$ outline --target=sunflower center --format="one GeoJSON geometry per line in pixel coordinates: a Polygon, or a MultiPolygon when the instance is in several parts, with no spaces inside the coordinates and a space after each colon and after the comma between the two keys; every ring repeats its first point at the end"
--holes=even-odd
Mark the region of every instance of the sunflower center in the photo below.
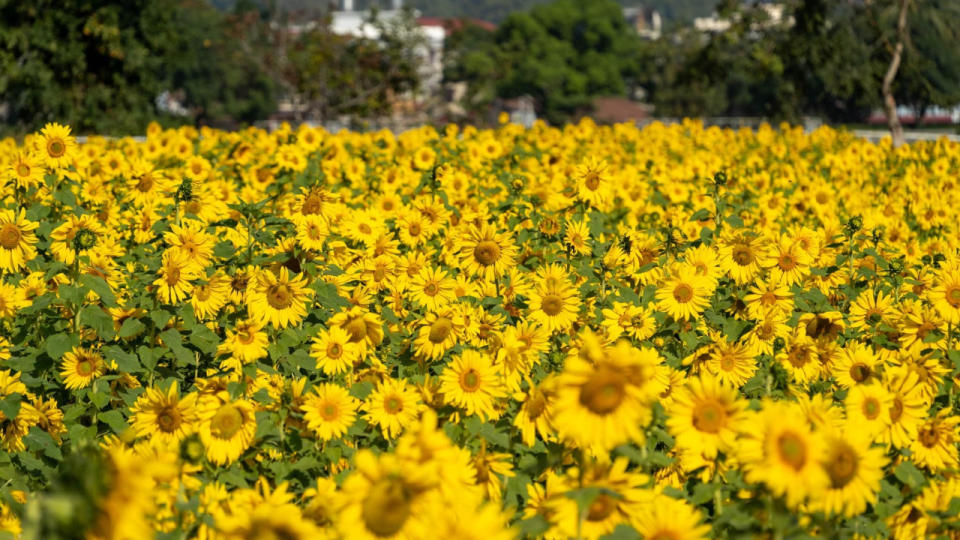
{"type": "Polygon", "coordinates": [[[66,145],[62,140],[58,139],[52,139],[47,144],[47,151],[49,156],[54,158],[58,158],[64,155],[66,151],[66,145]]]}
{"type": "Polygon", "coordinates": [[[721,355],[719,362],[721,368],[725,371],[733,371],[736,366],[736,357],[732,354],[725,354],[721,355]]]}
{"type": "Polygon", "coordinates": [[[946,290],[945,297],[946,300],[949,305],[954,308],[960,308],[960,286],[955,285],[950,287],[946,290]]]}
{"type": "Polygon", "coordinates": [[[626,396],[625,382],[621,376],[608,369],[601,369],[594,374],[581,388],[579,396],[580,403],[590,411],[598,415],[608,415],[618,408],[626,396]]]}
{"type": "Polygon", "coordinates": [[[918,432],[918,437],[922,445],[928,448],[932,448],[937,445],[939,437],[936,429],[932,426],[928,425],[920,428],[918,432]]]}
{"type": "Polygon", "coordinates": [[[383,537],[393,536],[400,531],[410,514],[410,505],[409,496],[401,481],[397,479],[388,477],[380,480],[371,487],[362,504],[361,516],[367,529],[376,536],[383,537]]]}
{"type": "Polygon", "coordinates": [[[777,439],[776,446],[780,459],[789,466],[798,471],[802,469],[806,462],[807,456],[807,450],[806,445],[803,439],[795,433],[785,432],[780,435],[777,439]]]}
{"type": "Polygon", "coordinates": [[[312,194],[305,197],[304,201],[301,207],[301,213],[305,215],[318,214],[320,211],[322,204],[321,199],[316,195],[312,194]]]}
{"type": "Polygon", "coordinates": [[[732,257],[735,263],[741,266],[746,266],[750,264],[754,261],[754,255],[752,251],[748,246],[742,245],[733,246],[732,253],[732,257]]]}
{"type": "Polygon", "coordinates": [[[87,357],[83,357],[77,361],[76,368],[75,368],[78,375],[85,377],[91,376],[95,372],[96,368],[94,359],[87,357]]]}
{"type": "Polygon", "coordinates": [[[797,368],[801,368],[809,362],[810,358],[810,352],[808,348],[803,346],[795,346],[789,351],[787,358],[791,365],[797,368]]]}
{"type": "Polygon", "coordinates": [[[852,365],[849,371],[851,378],[858,383],[860,383],[864,381],[871,375],[871,371],[870,367],[863,363],[858,362],[852,365]]]}
{"type": "Polygon", "coordinates": [[[869,398],[864,401],[862,405],[862,409],[864,416],[868,419],[872,420],[876,419],[879,415],[881,411],[881,406],[878,400],[874,398],[869,398]]]}
{"type": "Polygon", "coordinates": [[[526,405],[526,413],[530,419],[536,419],[542,414],[546,408],[546,401],[543,396],[537,393],[530,397],[526,405]]]}
{"type": "Polygon", "coordinates": [[[201,286],[195,288],[194,294],[198,300],[202,302],[208,300],[211,295],[211,291],[209,286],[201,286]]]}
{"type": "Polygon", "coordinates": [[[789,271],[795,268],[797,265],[796,261],[793,255],[788,253],[785,253],[780,256],[778,260],[778,265],[782,271],[789,271]]]}
{"type": "Polygon", "coordinates": [[[692,421],[693,426],[699,431],[709,433],[717,433],[726,425],[726,411],[722,404],[714,400],[699,403],[693,410],[692,421]]]}
{"type": "Polygon", "coordinates": [[[890,417],[892,422],[897,422],[901,418],[903,411],[903,404],[901,398],[897,396],[893,400],[890,411],[890,417]]]}
{"type": "Polygon", "coordinates": [[[615,499],[606,493],[600,493],[590,505],[587,511],[587,520],[592,521],[602,521],[611,515],[617,509],[617,503],[615,499]]]}
{"type": "Polygon", "coordinates": [[[241,344],[247,345],[253,342],[255,338],[255,333],[250,331],[251,330],[246,328],[237,332],[237,339],[241,344]]]}
{"type": "Polygon", "coordinates": [[[350,342],[355,343],[361,342],[365,339],[367,334],[366,325],[362,317],[354,317],[346,324],[344,328],[350,336],[350,342]]]}
{"type": "Polygon", "coordinates": [[[16,170],[18,176],[22,177],[26,177],[30,175],[31,170],[30,166],[25,163],[18,163],[16,170]]]}
{"type": "Polygon", "coordinates": [[[591,171],[586,174],[584,178],[584,185],[592,191],[596,191],[599,187],[600,183],[600,176],[595,172],[591,171]]]}
{"type": "Polygon", "coordinates": [[[480,388],[481,382],[480,374],[475,370],[471,368],[462,373],[460,377],[460,384],[463,390],[470,392],[475,392],[480,388]]]}
{"type": "Polygon", "coordinates": [[[157,424],[161,431],[168,433],[172,433],[180,426],[181,418],[179,411],[174,407],[169,405],[164,407],[157,413],[157,424]]]}
{"type": "Polygon", "coordinates": [[[219,439],[231,439],[241,428],[243,424],[243,416],[240,410],[235,406],[231,404],[227,404],[220,407],[210,422],[210,430],[212,435],[219,439]]]}
{"type": "Polygon", "coordinates": [[[415,237],[420,235],[421,231],[421,226],[417,223],[411,223],[408,227],[408,232],[411,236],[415,237]]]}
{"type": "Polygon", "coordinates": [[[142,192],[149,192],[152,188],[154,184],[154,181],[151,175],[144,175],[140,177],[136,186],[136,189],[142,192]]]}
{"type": "Polygon", "coordinates": [[[269,287],[266,292],[266,298],[269,305],[275,309],[282,310],[290,307],[293,302],[293,294],[289,287],[283,284],[274,284],[269,287]]]}
{"type": "Polygon", "coordinates": [[[562,311],[563,301],[559,295],[551,293],[544,296],[541,303],[542,311],[549,316],[556,316],[562,311]]]}
{"type": "Polygon", "coordinates": [[[765,306],[771,306],[776,304],[777,298],[776,294],[772,292],[768,291],[763,294],[760,299],[760,303],[765,306]]]}
{"type": "Polygon", "coordinates": [[[673,291],[673,295],[676,301],[680,303],[686,303],[690,301],[694,296],[693,289],[690,285],[685,283],[681,283],[676,286],[673,291]]]}
{"type": "Polygon", "coordinates": [[[331,403],[325,403],[319,410],[320,414],[323,419],[327,421],[331,421],[335,420],[339,416],[338,412],[338,408],[335,404],[331,403]]]}
{"type": "Polygon", "coordinates": [[[485,240],[478,243],[474,249],[474,257],[479,264],[486,266],[494,264],[498,259],[500,255],[500,248],[495,241],[485,240]]]}
{"type": "Polygon", "coordinates": [[[385,399],[384,404],[384,409],[386,413],[393,414],[397,414],[403,410],[403,403],[401,399],[396,396],[390,396],[385,399]]]}
{"type": "Polygon", "coordinates": [[[338,343],[335,342],[328,345],[326,352],[327,357],[334,359],[337,359],[341,357],[343,353],[343,347],[338,343]]]}
{"type": "Polygon", "coordinates": [[[431,342],[437,344],[444,342],[452,331],[453,327],[452,321],[445,317],[440,317],[431,324],[428,337],[431,342]]]}
{"type": "Polygon", "coordinates": [[[16,225],[12,223],[5,223],[0,229],[0,244],[4,249],[11,250],[15,249],[19,245],[22,235],[20,228],[16,225]]]}
{"type": "Polygon", "coordinates": [[[430,282],[425,285],[423,289],[424,294],[431,296],[435,296],[438,292],[438,285],[434,282],[430,282]]]}
{"type": "Polygon", "coordinates": [[[859,462],[859,458],[855,450],[847,443],[840,441],[832,453],[829,460],[826,465],[826,470],[831,481],[832,488],[837,489],[841,489],[850,483],[854,478],[858,470],[859,462]]]}

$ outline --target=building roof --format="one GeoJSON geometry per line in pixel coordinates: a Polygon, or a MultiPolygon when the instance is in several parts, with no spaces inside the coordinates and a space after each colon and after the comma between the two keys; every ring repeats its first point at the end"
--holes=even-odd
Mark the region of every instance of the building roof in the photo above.
{"type": "Polygon", "coordinates": [[[442,27],[448,35],[468,25],[474,25],[491,32],[496,30],[496,25],[488,21],[472,18],[452,18],[430,17],[419,17],[415,20],[419,26],[435,26],[442,27]]]}

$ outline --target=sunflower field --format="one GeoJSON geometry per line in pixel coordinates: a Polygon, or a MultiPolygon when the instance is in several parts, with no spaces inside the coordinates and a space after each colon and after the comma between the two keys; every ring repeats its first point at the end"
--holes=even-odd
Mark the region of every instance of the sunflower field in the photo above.
{"type": "Polygon", "coordinates": [[[307,126],[233,132],[152,126],[142,140],[92,137],[79,144],[68,127],[52,123],[21,141],[0,140],[0,532],[4,538],[47,539],[499,539],[960,538],[960,489],[957,326],[960,322],[959,145],[945,140],[892,148],[828,128],[705,129],[700,123],[598,126],[586,120],[561,127],[421,128],[406,132],[334,133],[307,126]]]}

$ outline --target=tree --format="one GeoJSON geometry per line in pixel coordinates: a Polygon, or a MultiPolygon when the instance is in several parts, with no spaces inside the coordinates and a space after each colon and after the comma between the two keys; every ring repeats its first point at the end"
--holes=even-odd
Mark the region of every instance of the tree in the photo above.
{"type": "Polygon", "coordinates": [[[537,6],[528,13],[515,13],[508,16],[491,37],[492,42],[474,30],[463,31],[464,35],[451,39],[454,46],[450,51],[452,62],[447,65],[445,73],[447,81],[460,80],[468,83],[468,94],[472,99],[494,95],[500,98],[531,96],[536,102],[539,114],[551,122],[560,123],[589,107],[593,96],[626,95],[638,80],[642,43],[628,28],[619,5],[611,0],[580,2],[573,0],[557,0],[549,4],[537,6]]]}
{"type": "Polygon", "coordinates": [[[890,63],[883,77],[882,90],[884,109],[891,132],[893,146],[898,147],[903,145],[905,141],[902,126],[897,111],[897,106],[893,94],[892,85],[900,65],[905,42],[907,38],[907,16],[910,0],[898,0],[899,4],[896,31],[896,40],[891,57],[890,63]]]}

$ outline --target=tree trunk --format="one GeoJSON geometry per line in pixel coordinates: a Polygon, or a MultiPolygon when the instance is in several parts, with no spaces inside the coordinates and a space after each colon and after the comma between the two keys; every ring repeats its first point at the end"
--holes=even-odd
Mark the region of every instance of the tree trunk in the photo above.
{"type": "Polygon", "coordinates": [[[882,90],[884,108],[891,134],[893,146],[898,147],[904,144],[905,140],[901,123],[896,112],[897,106],[892,90],[892,85],[900,65],[906,36],[906,19],[910,0],[899,0],[899,13],[897,23],[897,40],[889,66],[883,79],[882,90]]]}

